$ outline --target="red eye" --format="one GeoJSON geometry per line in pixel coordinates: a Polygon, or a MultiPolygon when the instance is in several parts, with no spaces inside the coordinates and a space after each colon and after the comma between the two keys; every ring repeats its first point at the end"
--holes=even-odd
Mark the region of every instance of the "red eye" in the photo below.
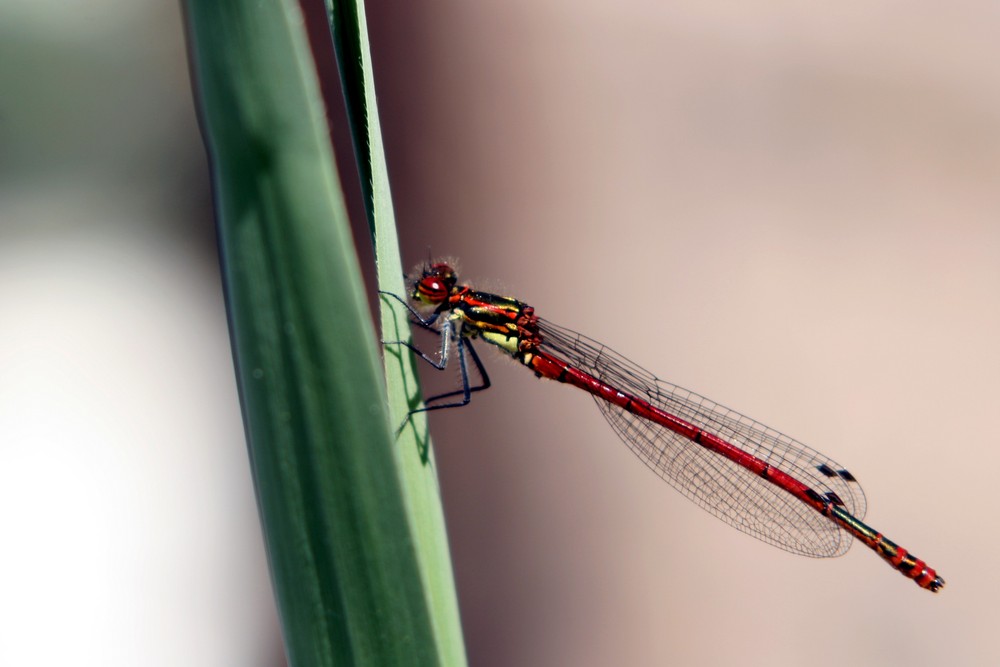
{"type": "Polygon", "coordinates": [[[440,263],[432,265],[424,270],[423,276],[416,282],[412,294],[412,298],[428,305],[438,305],[447,301],[457,282],[457,278],[453,269],[448,264],[440,263]]]}
{"type": "Polygon", "coordinates": [[[414,291],[414,296],[421,301],[428,304],[439,304],[445,301],[448,296],[448,290],[442,281],[436,276],[429,276],[420,280],[417,284],[414,291]]]}

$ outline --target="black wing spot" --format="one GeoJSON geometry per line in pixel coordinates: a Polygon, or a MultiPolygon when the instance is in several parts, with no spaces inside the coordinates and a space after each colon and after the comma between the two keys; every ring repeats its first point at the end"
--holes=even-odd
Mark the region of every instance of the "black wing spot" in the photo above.
{"type": "Polygon", "coordinates": [[[837,471],[837,474],[843,479],[849,482],[857,482],[856,478],[848,471],[844,469],[837,471]]]}

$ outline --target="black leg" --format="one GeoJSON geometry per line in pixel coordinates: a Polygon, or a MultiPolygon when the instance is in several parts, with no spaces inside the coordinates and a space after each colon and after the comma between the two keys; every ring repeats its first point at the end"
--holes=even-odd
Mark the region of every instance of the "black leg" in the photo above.
{"type": "Polygon", "coordinates": [[[439,354],[439,361],[434,360],[414,345],[408,341],[382,341],[383,345],[400,345],[409,349],[426,362],[437,370],[445,370],[450,354],[450,345],[453,334],[453,326],[450,321],[446,321],[442,326],[442,331],[432,328],[427,329],[437,335],[441,336],[442,342],[441,348],[439,354]]]}
{"type": "MultiPolygon", "coordinates": [[[[471,341],[459,336],[456,340],[462,383],[461,389],[440,394],[424,399],[425,407],[411,410],[410,415],[419,412],[448,408],[466,406],[470,401],[472,392],[480,391],[489,388],[491,384],[487,371],[471,341]],[[476,386],[471,386],[466,359],[466,351],[471,357],[482,382],[476,386]],[[429,405],[433,402],[461,394],[462,400],[443,404],[429,405]]],[[[431,330],[442,336],[442,343],[440,361],[436,361],[414,345],[406,341],[390,341],[383,344],[394,344],[406,347],[434,368],[438,370],[446,370],[449,354],[449,342],[453,336],[451,322],[446,322],[441,331],[431,330]]]]}
{"type": "Polygon", "coordinates": [[[442,337],[442,342],[438,362],[408,341],[381,341],[385,345],[398,345],[406,347],[423,360],[437,370],[445,370],[450,354],[450,347],[453,337],[457,348],[462,382],[461,389],[433,396],[424,400],[424,407],[411,410],[407,419],[415,413],[448,408],[461,407],[469,404],[471,400],[471,393],[489,388],[491,383],[485,367],[470,340],[455,333],[455,326],[451,320],[445,320],[440,329],[434,326],[441,312],[436,312],[427,318],[423,318],[418,311],[402,298],[390,292],[380,291],[380,293],[393,298],[405,306],[411,315],[413,324],[442,337]],[[471,386],[466,358],[466,350],[471,357],[481,380],[479,386],[471,386]],[[462,400],[433,405],[430,403],[458,395],[462,395],[462,400]]]}
{"type": "Polygon", "coordinates": [[[429,330],[434,330],[433,325],[439,317],[440,312],[436,312],[425,319],[421,315],[413,306],[404,299],[391,292],[379,290],[379,294],[385,295],[393,298],[401,303],[409,312],[413,319],[412,323],[429,330]]]}
{"type": "MultiPolygon", "coordinates": [[[[471,341],[465,340],[461,346],[461,350],[467,350],[475,365],[478,373],[481,379],[481,384],[467,389],[469,393],[475,392],[487,389],[491,386],[491,382],[487,372],[474,346],[471,341]]],[[[453,391],[441,394],[425,399],[424,403],[426,405],[438,400],[461,394],[464,396],[466,393],[464,386],[463,389],[453,391]]],[[[444,407],[461,407],[470,401],[437,406],[433,406],[433,409],[444,407]]]]}
{"type": "Polygon", "coordinates": [[[449,408],[462,407],[469,404],[471,397],[471,389],[468,375],[468,371],[465,356],[465,351],[467,344],[463,339],[459,338],[457,342],[458,357],[460,366],[462,385],[462,389],[452,392],[433,397],[424,401],[424,407],[415,409],[410,411],[410,416],[416,413],[449,408]],[[432,401],[459,394],[462,394],[462,400],[448,403],[433,405],[427,405],[432,401]]]}

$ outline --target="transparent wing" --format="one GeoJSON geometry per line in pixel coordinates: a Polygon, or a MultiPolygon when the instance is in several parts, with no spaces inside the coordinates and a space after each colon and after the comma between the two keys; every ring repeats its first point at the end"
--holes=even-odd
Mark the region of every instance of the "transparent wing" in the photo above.
{"type": "MultiPolygon", "coordinates": [[[[595,397],[601,412],[628,447],[657,474],[705,510],[747,534],[791,552],[814,557],[830,557],[844,554],[851,545],[851,536],[801,500],[740,465],[664,427],[630,413],[617,406],[595,397]]],[[[859,483],[838,464],[818,452],[739,413],[699,395],[662,380],[597,341],[544,320],[539,320],[543,349],[567,363],[620,390],[640,398],[719,437],[762,460],[845,507],[853,515],[863,520],[867,502],[859,483]]]]}

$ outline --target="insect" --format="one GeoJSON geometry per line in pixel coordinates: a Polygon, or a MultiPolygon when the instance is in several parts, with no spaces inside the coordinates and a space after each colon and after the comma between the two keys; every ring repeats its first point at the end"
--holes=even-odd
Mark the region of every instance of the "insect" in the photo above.
{"type": "Polygon", "coordinates": [[[406,305],[418,326],[441,334],[440,360],[436,361],[406,341],[389,342],[408,347],[435,368],[444,370],[454,344],[461,369],[462,389],[431,397],[418,412],[467,405],[472,393],[490,387],[488,374],[472,342],[480,340],[495,346],[540,376],[576,387],[592,395],[605,418],[628,447],[657,474],[698,505],[738,530],[793,553],[815,557],[833,557],[847,552],[855,536],[893,567],[921,587],[936,593],[946,585],[943,579],[926,563],[861,521],[866,513],[866,497],[854,476],[838,463],[795,440],[704,397],[664,381],[599,342],[537,317],[534,308],[516,299],[480,291],[459,283],[456,273],[448,263],[430,263],[413,279],[409,296],[415,306],[396,295],[382,292],[406,305]],[[471,359],[483,381],[475,387],[470,384],[467,358],[471,359]]]}

